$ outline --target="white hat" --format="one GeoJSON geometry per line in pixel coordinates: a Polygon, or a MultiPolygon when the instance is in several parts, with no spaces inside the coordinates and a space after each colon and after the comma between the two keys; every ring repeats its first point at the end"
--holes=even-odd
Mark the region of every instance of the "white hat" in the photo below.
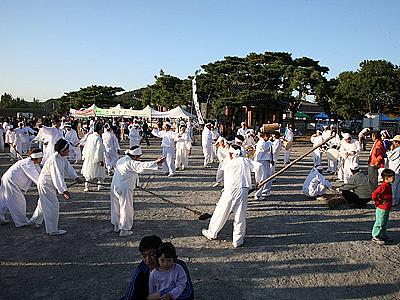
{"type": "Polygon", "coordinates": [[[346,139],[351,139],[351,135],[348,133],[343,133],[342,135],[343,139],[348,140],[346,139]]]}
{"type": "Polygon", "coordinates": [[[64,125],[64,127],[71,127],[71,123],[67,122],[65,122],[64,125]]]}
{"type": "Polygon", "coordinates": [[[183,121],[180,121],[179,124],[181,126],[185,125],[187,124],[183,121]]]}
{"type": "Polygon", "coordinates": [[[140,147],[136,148],[132,150],[130,149],[125,151],[125,154],[128,154],[133,156],[134,155],[142,155],[142,151],[140,147]]]}
{"type": "Polygon", "coordinates": [[[216,143],[223,142],[225,143],[226,141],[224,137],[220,136],[220,138],[219,136],[216,142],[218,142],[216,143]]]}
{"type": "Polygon", "coordinates": [[[396,137],[395,135],[391,141],[393,141],[400,142],[400,135],[396,135],[396,137]]]}

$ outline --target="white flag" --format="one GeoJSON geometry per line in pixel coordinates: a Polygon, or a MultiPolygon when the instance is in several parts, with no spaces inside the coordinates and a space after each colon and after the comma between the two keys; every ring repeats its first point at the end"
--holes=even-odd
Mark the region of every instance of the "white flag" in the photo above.
{"type": "Polygon", "coordinates": [[[192,81],[192,85],[193,99],[194,105],[198,119],[200,125],[204,125],[204,120],[201,114],[201,113],[198,100],[197,97],[197,92],[196,77],[194,77],[192,81]]]}

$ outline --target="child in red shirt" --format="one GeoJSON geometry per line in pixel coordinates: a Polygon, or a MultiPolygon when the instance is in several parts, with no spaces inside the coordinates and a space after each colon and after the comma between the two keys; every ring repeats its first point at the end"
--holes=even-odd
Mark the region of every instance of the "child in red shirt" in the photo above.
{"type": "Polygon", "coordinates": [[[372,231],[372,241],[382,245],[389,243],[394,243],[393,239],[389,238],[386,233],[387,225],[389,219],[389,215],[392,205],[392,194],[391,183],[393,183],[395,176],[395,172],[390,169],[384,169],[381,174],[383,182],[372,194],[372,199],[374,200],[376,208],[376,219],[372,231]]]}

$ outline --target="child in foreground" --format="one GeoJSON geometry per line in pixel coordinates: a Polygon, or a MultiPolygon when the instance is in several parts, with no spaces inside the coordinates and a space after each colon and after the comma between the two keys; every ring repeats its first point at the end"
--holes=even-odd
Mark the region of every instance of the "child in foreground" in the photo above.
{"type": "Polygon", "coordinates": [[[185,271],[180,265],[176,263],[177,257],[175,249],[172,243],[166,242],[161,244],[157,250],[157,267],[151,271],[149,279],[149,295],[147,299],[155,299],[168,300],[177,299],[185,289],[187,278],[185,271]]]}
{"type": "Polygon", "coordinates": [[[372,241],[380,245],[384,245],[388,243],[392,243],[395,241],[387,236],[386,229],[387,231],[387,225],[389,218],[389,214],[392,207],[392,193],[391,184],[393,183],[395,176],[395,172],[390,169],[384,169],[381,174],[383,181],[381,185],[372,193],[372,198],[375,204],[376,208],[376,219],[372,231],[372,241]]]}

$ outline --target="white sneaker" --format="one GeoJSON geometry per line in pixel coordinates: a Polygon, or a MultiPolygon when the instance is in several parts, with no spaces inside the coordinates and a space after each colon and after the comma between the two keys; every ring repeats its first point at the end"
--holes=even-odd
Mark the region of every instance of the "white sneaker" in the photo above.
{"type": "Polygon", "coordinates": [[[270,192],[265,193],[267,194],[262,194],[263,197],[268,197],[272,196],[272,193],[270,192]]]}
{"type": "Polygon", "coordinates": [[[124,237],[132,235],[134,233],[130,230],[124,230],[122,228],[119,234],[119,237],[124,237]]]}
{"type": "Polygon", "coordinates": [[[212,187],[217,187],[219,184],[219,182],[217,182],[213,184],[212,187]]]}
{"type": "Polygon", "coordinates": [[[174,173],[170,174],[169,173],[168,177],[172,177],[176,174],[174,173]]]}
{"type": "Polygon", "coordinates": [[[202,235],[208,239],[208,240],[212,240],[216,239],[212,237],[207,229],[203,228],[202,231],[202,235]]]}
{"type": "Polygon", "coordinates": [[[114,232],[118,233],[120,230],[118,225],[114,225],[114,232]]]}
{"type": "Polygon", "coordinates": [[[102,186],[98,185],[97,187],[97,191],[101,191],[102,190],[102,186]]]}
{"type": "Polygon", "coordinates": [[[57,236],[66,234],[67,232],[66,230],[62,230],[60,229],[54,232],[49,233],[50,236],[57,236]]]}
{"type": "Polygon", "coordinates": [[[90,189],[85,187],[84,190],[84,192],[88,192],[89,190],[90,189]]]}

